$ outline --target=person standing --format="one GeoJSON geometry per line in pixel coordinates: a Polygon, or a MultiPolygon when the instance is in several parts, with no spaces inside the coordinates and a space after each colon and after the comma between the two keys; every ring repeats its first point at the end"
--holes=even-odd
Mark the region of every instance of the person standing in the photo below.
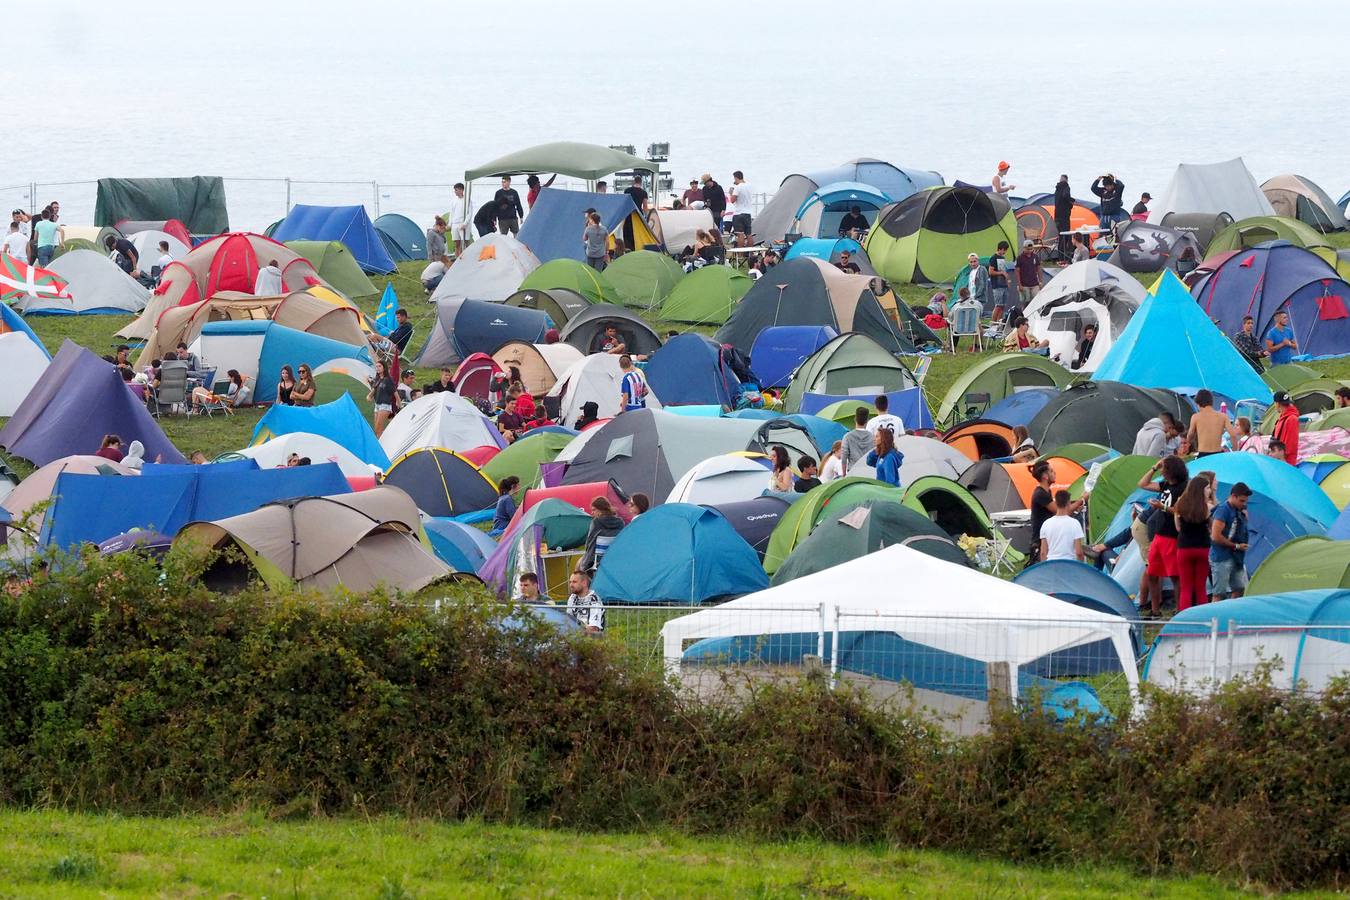
{"type": "Polygon", "coordinates": [[[1015,266],[1018,286],[1019,302],[1024,310],[1028,307],[1031,301],[1039,292],[1041,285],[1041,263],[1034,250],[1033,241],[1025,240],[1021,251],[1016,260],[1015,266]]]}
{"type": "Polygon", "coordinates": [[[1247,315],[1243,317],[1240,331],[1233,336],[1232,341],[1237,348],[1256,371],[1261,372],[1265,370],[1261,361],[1267,354],[1254,332],[1254,320],[1252,316],[1247,315]]]}
{"type": "Polygon", "coordinates": [[[467,212],[467,200],[465,196],[465,185],[461,183],[456,183],[453,188],[453,194],[449,214],[449,226],[451,238],[454,242],[456,259],[462,254],[464,248],[471,239],[469,231],[470,225],[467,212]]]}
{"type": "Polygon", "coordinates": [[[1060,489],[1054,495],[1055,514],[1041,524],[1040,535],[1039,558],[1044,561],[1059,559],[1085,561],[1084,542],[1085,535],[1081,523],[1070,514],[1071,499],[1068,491],[1060,489]]]}
{"type": "Polygon", "coordinates": [[[1124,184],[1116,179],[1114,175],[1108,173],[1095,179],[1091,187],[1091,192],[1100,198],[1099,222],[1101,227],[1109,233],[1115,224],[1128,218],[1123,212],[1123,194],[1124,184]]]}
{"type": "Polygon", "coordinates": [[[1252,491],[1244,482],[1237,482],[1232,487],[1226,501],[1216,507],[1212,517],[1210,536],[1211,542],[1209,561],[1213,586],[1212,601],[1241,597],[1246,590],[1248,579],[1245,569],[1245,554],[1249,547],[1249,536],[1247,507],[1252,491]]]}
{"type": "Polygon", "coordinates": [[[740,247],[749,246],[751,242],[752,224],[752,188],[745,182],[743,174],[739,169],[733,172],[733,184],[730,196],[732,216],[732,229],[736,245],[740,247]]]}
{"type": "Polygon", "coordinates": [[[31,218],[22,208],[17,208],[12,211],[12,223],[18,225],[18,231],[27,238],[30,234],[31,230],[31,218]]]}
{"type": "Polygon", "coordinates": [[[1007,307],[1007,277],[1008,261],[1007,257],[1011,247],[1007,241],[999,241],[995,253],[991,255],[987,266],[990,301],[992,308],[991,316],[995,321],[999,321],[1007,307]]]}
{"type": "Polygon", "coordinates": [[[1008,200],[1009,193],[1016,188],[1015,184],[1009,183],[1005,180],[1010,170],[1010,164],[1006,161],[999,161],[996,173],[991,180],[992,194],[1006,201],[1008,200]]]}
{"type": "Polygon", "coordinates": [[[1281,309],[1274,314],[1274,323],[1265,335],[1265,346],[1271,362],[1273,366],[1282,365],[1290,363],[1298,349],[1297,342],[1293,331],[1289,324],[1289,318],[1287,310],[1281,309]]]}
{"type": "Polygon", "coordinates": [[[582,237],[587,265],[598,271],[603,271],[607,264],[607,250],[608,234],[601,223],[601,218],[598,212],[592,211],[587,214],[587,220],[582,237]]]}
{"type": "Polygon", "coordinates": [[[1175,505],[1174,514],[1177,533],[1177,565],[1180,583],[1177,601],[1178,612],[1208,602],[1207,586],[1210,572],[1211,531],[1210,512],[1206,494],[1209,486],[1208,479],[1201,475],[1191,479],[1175,505]]]}
{"type": "Polygon", "coordinates": [[[1174,507],[1176,502],[1184,493],[1190,480],[1186,464],[1179,456],[1171,455],[1154,464],[1139,481],[1138,488],[1159,494],[1157,498],[1148,500],[1149,511],[1147,525],[1150,539],[1145,575],[1141,585],[1139,602],[1140,612],[1144,615],[1145,603],[1154,617],[1161,615],[1162,578],[1178,579],[1177,543],[1178,531],[1174,507]],[[1161,471],[1162,478],[1159,483],[1152,480],[1161,471]]]}
{"type": "Polygon", "coordinates": [[[648,387],[643,374],[635,367],[631,356],[627,354],[622,354],[619,360],[621,375],[621,401],[624,412],[629,412],[645,409],[647,402],[648,387]]]}
{"type": "Polygon", "coordinates": [[[1051,487],[1055,480],[1055,471],[1048,461],[1041,461],[1031,466],[1031,474],[1038,486],[1032,490],[1029,504],[1031,539],[1030,553],[1027,560],[1028,567],[1040,561],[1042,528],[1047,521],[1056,514],[1051,487]]]}
{"type": "Polygon", "coordinates": [[[987,309],[990,301],[990,281],[988,268],[981,264],[980,257],[973,252],[968,254],[967,261],[968,267],[954,285],[954,293],[959,293],[960,287],[967,287],[969,292],[969,299],[973,302],[979,304],[982,312],[987,309]]]}
{"type": "Polygon", "coordinates": [[[4,241],[3,252],[8,255],[26,264],[28,262],[27,249],[28,240],[21,230],[20,222],[12,221],[9,227],[9,231],[4,241]]]}
{"type": "Polygon", "coordinates": [[[1279,391],[1274,394],[1274,402],[1279,408],[1279,414],[1272,435],[1271,446],[1278,442],[1283,448],[1283,458],[1290,465],[1298,465],[1299,425],[1299,413],[1287,391],[1279,391]]]}
{"type": "Polygon", "coordinates": [[[425,234],[426,244],[426,259],[430,262],[439,262],[448,267],[451,262],[448,256],[448,246],[446,236],[448,225],[447,221],[441,216],[435,216],[432,228],[427,229],[425,234]]]}
{"type": "Polygon", "coordinates": [[[889,413],[889,397],[885,394],[879,394],[874,397],[873,405],[877,411],[877,415],[870,418],[866,424],[867,430],[874,435],[879,428],[889,429],[894,437],[903,436],[906,432],[902,419],[898,416],[889,413]]]}
{"type": "MultiPolygon", "coordinates": [[[[649,203],[649,196],[642,186],[642,176],[634,175],[631,186],[625,189],[624,193],[630,197],[639,216],[645,221],[649,203]]],[[[641,248],[636,245],[636,238],[632,216],[625,216],[623,227],[623,238],[625,247],[630,252],[641,248]]]]}
{"type": "Polygon", "coordinates": [[[532,210],[542,189],[550,187],[555,182],[557,175],[553,174],[546,183],[541,183],[538,175],[532,174],[527,177],[527,202],[528,208],[532,210]]]}
{"type": "Polygon", "coordinates": [[[726,195],[721,185],[717,183],[709,173],[704,173],[701,178],[702,191],[705,208],[709,210],[712,216],[715,228],[720,227],[727,207],[727,200],[726,195]]]}
{"type": "Polygon", "coordinates": [[[389,375],[383,360],[377,359],[374,364],[375,373],[370,380],[370,388],[367,399],[373,403],[374,417],[374,431],[377,438],[382,434],[393,414],[393,406],[396,389],[394,381],[389,375]]]}
{"type": "Polygon", "coordinates": [[[499,494],[494,509],[494,515],[489,535],[495,537],[505,531],[515,513],[517,505],[513,495],[520,485],[520,480],[518,476],[510,475],[502,479],[498,486],[499,494]]]}
{"type": "Polygon", "coordinates": [[[876,479],[896,487],[901,487],[900,473],[904,457],[894,446],[894,434],[889,428],[878,428],[874,436],[874,448],[866,458],[867,464],[876,468],[876,479]]]}
{"type": "Polygon", "coordinates": [[[871,414],[867,407],[860,406],[855,412],[855,427],[843,437],[840,455],[842,474],[847,475],[852,468],[867,457],[868,453],[874,448],[875,438],[867,426],[871,414]]]}
{"type": "Polygon", "coordinates": [[[1207,389],[1202,389],[1196,392],[1194,399],[1198,410],[1191,417],[1186,438],[1191,450],[1202,456],[1223,452],[1222,439],[1226,433],[1234,447],[1239,443],[1240,436],[1225,414],[1214,409],[1212,392],[1207,389]]]}
{"type": "Polygon", "coordinates": [[[697,179],[691,179],[689,186],[682,194],[681,199],[684,206],[688,209],[702,208],[694,205],[704,203],[704,195],[697,179]]]}
{"type": "Polygon", "coordinates": [[[518,192],[511,187],[511,177],[503,176],[501,180],[501,186],[494,194],[494,201],[498,229],[501,234],[518,235],[520,220],[524,215],[524,210],[518,192]]]}
{"type": "Polygon", "coordinates": [[[57,247],[64,245],[64,229],[57,224],[49,210],[44,210],[34,229],[34,239],[36,246],[36,262],[37,266],[44,268],[50,264],[55,254],[57,247]]]}
{"type": "Polygon", "coordinates": [[[1074,202],[1067,174],[1061,174],[1054,190],[1053,218],[1057,234],[1057,245],[1059,258],[1063,259],[1068,257],[1070,250],[1068,233],[1071,229],[1072,211],[1074,206],[1074,202]]]}
{"type": "Polygon", "coordinates": [[[594,571],[601,563],[603,557],[614,540],[626,525],[616,513],[609,500],[602,496],[597,496],[591,501],[589,509],[592,519],[585,542],[585,551],[577,567],[578,571],[589,573],[594,571]]]}
{"type": "Polygon", "coordinates": [[[1132,217],[1145,217],[1149,214],[1148,205],[1152,198],[1149,192],[1142,193],[1139,201],[1134,206],[1131,211],[1132,217]]]}

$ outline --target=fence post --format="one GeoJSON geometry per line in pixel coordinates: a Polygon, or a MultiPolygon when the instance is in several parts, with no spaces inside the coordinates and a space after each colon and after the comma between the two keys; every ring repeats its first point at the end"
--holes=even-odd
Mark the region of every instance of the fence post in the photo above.
{"type": "Polygon", "coordinates": [[[1226,678],[1231,679],[1233,675],[1233,664],[1235,649],[1235,620],[1229,618],[1227,626],[1226,645],[1227,645],[1226,678]]]}
{"type": "Polygon", "coordinates": [[[291,180],[288,176],[285,180],[285,189],[286,193],[285,208],[283,218],[288,215],[292,205],[292,184],[291,180]]]}
{"type": "Polygon", "coordinates": [[[375,218],[378,218],[380,214],[380,209],[379,186],[377,181],[371,181],[373,195],[375,218]]]}
{"type": "Polygon", "coordinates": [[[836,687],[839,662],[839,634],[840,610],[837,604],[834,608],[833,625],[831,644],[830,689],[832,690],[836,687]]]}
{"type": "Polygon", "coordinates": [[[991,713],[996,709],[1008,711],[1012,709],[1013,704],[1012,669],[1008,661],[995,661],[987,664],[986,676],[987,680],[987,702],[991,713]]]}
{"type": "Polygon", "coordinates": [[[1218,643],[1218,633],[1219,623],[1217,618],[1211,618],[1210,623],[1210,647],[1211,653],[1209,677],[1212,684],[1217,684],[1217,665],[1218,643]]]}
{"type": "Polygon", "coordinates": [[[816,655],[823,661],[824,657],[825,643],[826,619],[825,604],[823,600],[818,603],[818,615],[819,617],[816,655]]]}

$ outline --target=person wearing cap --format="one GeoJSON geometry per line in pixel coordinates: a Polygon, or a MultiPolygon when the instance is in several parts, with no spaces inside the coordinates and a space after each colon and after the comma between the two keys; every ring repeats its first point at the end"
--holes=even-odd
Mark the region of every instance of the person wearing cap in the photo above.
{"type": "Polygon", "coordinates": [[[720,226],[727,206],[726,194],[720,184],[715,181],[710,173],[704,173],[700,179],[705,207],[711,212],[715,226],[720,226]]]}
{"type": "Polygon", "coordinates": [[[1298,347],[1294,332],[1289,326],[1289,319],[1287,310],[1281,309],[1274,314],[1274,323],[1265,336],[1265,344],[1272,366],[1291,363],[1298,347]]]}
{"type": "Polygon", "coordinates": [[[704,201],[704,196],[697,179],[691,179],[688,187],[681,196],[681,200],[685,207],[691,209],[701,208],[704,201]]]}
{"type": "Polygon", "coordinates": [[[990,300],[989,285],[989,274],[986,266],[982,265],[978,254],[971,252],[967,256],[968,268],[959,274],[953,286],[953,294],[959,296],[961,287],[967,287],[969,294],[969,301],[973,304],[978,304],[982,312],[986,309],[990,300]]]}
{"type": "Polygon", "coordinates": [[[1278,441],[1284,449],[1283,459],[1290,465],[1298,465],[1299,421],[1299,413],[1287,391],[1280,390],[1274,394],[1274,402],[1279,408],[1278,417],[1272,435],[1272,445],[1278,441]]]}
{"type": "Polygon", "coordinates": [[[1143,192],[1140,199],[1131,210],[1133,217],[1146,217],[1149,211],[1148,204],[1152,200],[1150,192],[1143,192]]]}
{"type": "Polygon", "coordinates": [[[1227,500],[1216,507],[1212,515],[1210,558],[1212,601],[1243,596],[1249,579],[1245,569],[1245,554],[1249,548],[1249,536],[1247,506],[1253,490],[1243,482],[1237,482],[1231,488],[1227,500]]]}
{"type": "Polygon", "coordinates": [[[1109,173],[1098,177],[1092,184],[1090,190],[1101,199],[1099,214],[1100,227],[1110,231],[1116,223],[1126,218],[1123,209],[1123,196],[1124,184],[1109,173]]]}
{"type": "Polygon", "coordinates": [[[1024,309],[1039,292],[1041,285],[1041,264],[1031,240],[1024,240],[1022,248],[1015,262],[1019,299],[1024,309]]]}
{"type": "Polygon", "coordinates": [[[1016,188],[1016,184],[1005,183],[1004,179],[1007,175],[1010,169],[1010,164],[1006,161],[1000,161],[995,175],[992,179],[992,193],[997,196],[1006,200],[1010,191],[1016,188]]]}

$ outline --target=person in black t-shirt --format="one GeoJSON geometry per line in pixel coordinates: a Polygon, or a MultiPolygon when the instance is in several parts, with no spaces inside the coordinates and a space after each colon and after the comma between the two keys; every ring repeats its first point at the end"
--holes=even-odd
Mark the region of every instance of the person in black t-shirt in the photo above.
{"type": "Polygon", "coordinates": [[[495,199],[482,205],[473,217],[473,224],[479,236],[483,237],[493,232],[496,228],[497,219],[496,212],[497,204],[495,199]]]}
{"type": "Polygon", "coordinates": [[[134,245],[124,237],[117,237],[110,235],[105,239],[105,247],[111,253],[115,254],[113,261],[125,272],[134,278],[139,276],[139,254],[134,245]]]}
{"type": "MultiPolygon", "coordinates": [[[[632,185],[623,192],[630,196],[639,215],[645,218],[648,195],[642,186],[642,180],[640,176],[634,176],[632,185]]],[[[625,219],[623,230],[625,244],[630,252],[641,248],[635,246],[635,238],[632,219],[629,217],[625,219]]]]}
{"type": "Polygon", "coordinates": [[[501,234],[517,234],[519,230],[519,220],[525,215],[519,194],[511,186],[511,180],[509,176],[503,176],[501,180],[501,188],[494,194],[494,200],[498,229],[501,234]]]}
{"type": "Polygon", "coordinates": [[[1030,506],[1031,546],[1027,566],[1034,565],[1039,560],[1040,535],[1042,524],[1055,514],[1055,510],[1051,486],[1054,482],[1055,474],[1053,468],[1048,462],[1043,461],[1035,464],[1032,468],[1032,475],[1038,483],[1031,495],[1030,506]]]}
{"type": "Polygon", "coordinates": [[[854,205],[840,220],[838,231],[839,237],[849,237],[860,241],[862,233],[866,232],[870,226],[866,218],[862,215],[860,206],[854,205]]]}

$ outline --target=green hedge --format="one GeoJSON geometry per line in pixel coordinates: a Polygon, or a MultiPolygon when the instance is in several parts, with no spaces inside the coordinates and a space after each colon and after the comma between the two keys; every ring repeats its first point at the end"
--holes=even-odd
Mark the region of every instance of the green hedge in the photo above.
{"type": "Polygon", "coordinates": [[[171,555],[163,570],[129,557],[63,566],[0,599],[0,803],[169,814],[260,806],[279,814],[382,812],[606,829],[674,828],[938,848],[1047,863],[1118,862],[1149,871],[1206,872],[1278,887],[1343,884],[1350,869],[1350,690],[1342,683],[1319,698],[1290,696],[1257,683],[1235,687],[1206,702],[1158,693],[1149,697],[1149,715],[1112,723],[1056,724],[1035,713],[1005,716],[987,736],[955,740],[917,719],[877,709],[847,691],[830,692],[815,680],[758,689],[740,705],[709,706],[686,701],[600,640],[559,640],[549,628],[501,629],[483,599],[466,594],[436,608],[386,597],[216,596],[200,587],[190,563],[171,555]]]}

